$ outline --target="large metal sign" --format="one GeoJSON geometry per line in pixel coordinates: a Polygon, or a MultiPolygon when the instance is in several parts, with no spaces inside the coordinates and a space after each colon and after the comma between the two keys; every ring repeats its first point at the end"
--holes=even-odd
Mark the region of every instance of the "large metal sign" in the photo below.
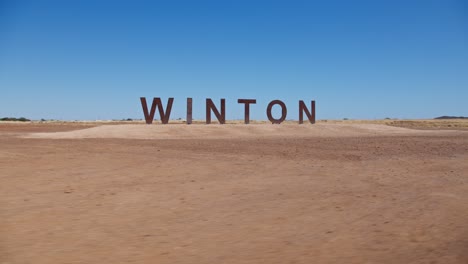
{"type": "MultiPolygon", "coordinates": [[[[152,124],[157,108],[159,113],[162,124],[167,124],[169,121],[173,103],[175,98],[169,98],[165,110],[161,98],[157,97],[153,98],[153,99],[150,111],[148,111],[148,105],[145,97],[141,97],[140,99],[145,119],[147,124],[152,124]]],[[[287,108],[284,102],[280,100],[273,100],[267,105],[266,113],[269,120],[273,124],[280,124],[287,118],[287,108]],[[272,107],[278,104],[281,108],[281,116],[278,118],[273,117],[272,112],[272,107]]],[[[225,118],[226,114],[225,99],[220,99],[220,112],[213,101],[209,97],[206,100],[206,124],[211,124],[211,113],[213,113],[220,124],[225,124],[226,120],[225,118]]],[[[303,124],[304,114],[305,113],[311,125],[315,123],[315,101],[311,101],[310,112],[303,100],[299,100],[299,124],[303,124]]],[[[250,104],[256,104],[256,99],[238,99],[238,104],[244,104],[244,124],[250,124],[250,104]]],[[[186,124],[192,124],[192,98],[187,98],[187,111],[186,124]]]]}

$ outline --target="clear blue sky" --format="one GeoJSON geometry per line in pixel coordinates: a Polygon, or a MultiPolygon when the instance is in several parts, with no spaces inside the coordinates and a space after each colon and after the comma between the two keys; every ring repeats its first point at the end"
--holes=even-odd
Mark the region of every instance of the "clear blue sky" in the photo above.
{"type": "Polygon", "coordinates": [[[317,100],[317,119],[366,118],[430,118],[442,115],[468,115],[468,1],[437,0],[405,1],[256,1],[252,0],[194,1],[61,1],[42,1],[0,0],[0,116],[23,116],[35,119],[102,119],[143,118],[139,97],[175,97],[172,119],[185,116],[186,97],[194,97],[194,117],[204,119],[204,99],[209,97],[219,104],[219,98],[227,98],[227,119],[243,119],[243,105],[237,104],[237,98],[254,98],[258,101],[251,109],[251,118],[266,119],[265,109],[270,100],[281,99],[288,105],[288,119],[298,119],[298,100],[317,100]]]}

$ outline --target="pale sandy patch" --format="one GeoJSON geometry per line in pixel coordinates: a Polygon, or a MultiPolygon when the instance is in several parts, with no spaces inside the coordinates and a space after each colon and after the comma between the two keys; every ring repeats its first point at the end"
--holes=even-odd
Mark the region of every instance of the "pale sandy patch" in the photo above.
{"type": "Polygon", "coordinates": [[[160,139],[183,139],[212,138],[216,139],[223,138],[248,138],[257,137],[261,138],[276,137],[347,137],[370,136],[407,135],[421,135],[452,134],[465,133],[460,131],[424,131],[378,124],[327,124],[322,123],[313,125],[283,124],[279,125],[265,124],[253,124],[249,125],[237,124],[230,124],[222,125],[214,124],[208,125],[196,124],[192,125],[170,124],[154,124],[150,125],[140,124],[105,125],[89,128],[63,132],[35,133],[29,133],[22,136],[28,138],[72,139],[97,138],[160,139]]]}

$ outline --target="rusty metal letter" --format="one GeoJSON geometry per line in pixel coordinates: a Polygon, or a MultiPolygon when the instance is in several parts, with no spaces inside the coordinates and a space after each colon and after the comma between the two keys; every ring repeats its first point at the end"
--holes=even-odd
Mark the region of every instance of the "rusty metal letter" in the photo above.
{"type": "Polygon", "coordinates": [[[140,98],[145,118],[147,124],[152,124],[154,117],[156,108],[157,106],[160,115],[161,121],[164,125],[168,123],[171,111],[174,98],[169,98],[166,110],[163,109],[163,106],[160,98],[153,98],[153,100],[150,113],[148,113],[148,109],[146,99],[145,97],[140,98]]]}
{"type": "Polygon", "coordinates": [[[274,100],[270,102],[267,107],[267,115],[268,119],[273,123],[271,124],[279,124],[285,120],[287,115],[287,110],[286,106],[283,101],[278,100],[274,100]],[[273,106],[277,104],[280,105],[282,109],[282,113],[281,118],[277,119],[273,119],[271,111],[273,106]]]}
{"type": "Polygon", "coordinates": [[[192,124],[192,98],[187,98],[187,111],[186,124],[192,124]]]}
{"type": "Polygon", "coordinates": [[[221,115],[211,99],[207,98],[206,101],[206,124],[210,124],[211,122],[211,110],[212,110],[218,120],[220,124],[224,124],[225,122],[225,99],[221,99],[221,115]]]}
{"type": "Polygon", "coordinates": [[[308,110],[304,102],[305,101],[300,100],[299,103],[299,124],[303,124],[303,113],[305,112],[311,124],[314,124],[316,115],[315,112],[315,100],[311,101],[311,112],[308,110]]]}
{"type": "Polygon", "coordinates": [[[254,99],[238,99],[238,103],[243,103],[245,107],[244,116],[244,122],[245,124],[249,124],[250,120],[250,104],[256,104],[256,100],[254,99]]]}

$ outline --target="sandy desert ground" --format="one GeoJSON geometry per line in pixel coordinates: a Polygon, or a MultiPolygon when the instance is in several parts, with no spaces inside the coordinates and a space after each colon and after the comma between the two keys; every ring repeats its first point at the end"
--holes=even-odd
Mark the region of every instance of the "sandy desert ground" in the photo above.
{"type": "Polygon", "coordinates": [[[391,122],[329,122],[312,125],[283,124],[223,125],[163,125],[89,123],[0,123],[0,263],[191,263],[445,263],[468,263],[468,133],[465,121],[435,125],[391,122]]]}

